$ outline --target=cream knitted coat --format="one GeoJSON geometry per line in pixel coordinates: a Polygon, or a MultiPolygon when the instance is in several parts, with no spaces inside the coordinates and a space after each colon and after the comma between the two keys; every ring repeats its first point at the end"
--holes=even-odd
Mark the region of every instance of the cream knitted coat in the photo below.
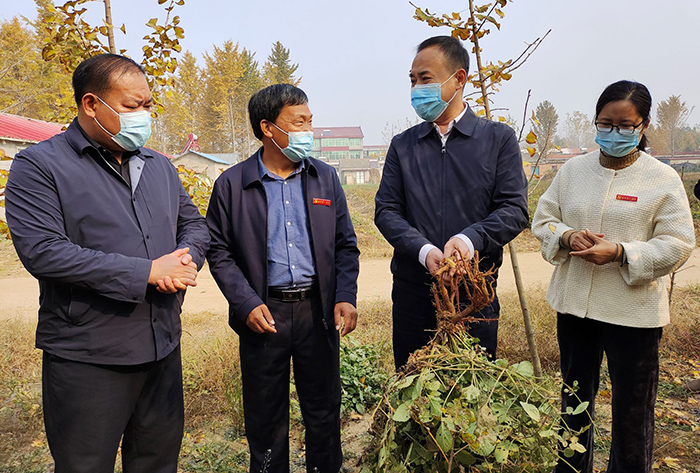
{"type": "Polygon", "coordinates": [[[541,241],[543,258],[556,266],[547,293],[547,300],[555,311],[622,326],[648,328],[664,326],[669,323],[669,312],[666,276],[686,261],[695,245],[693,222],[683,184],[675,170],[643,152],[631,166],[617,171],[602,167],[599,162],[599,150],[571,159],[561,167],[551,185],[539,200],[532,226],[533,233],[541,241]],[[596,233],[603,233],[606,239],[623,245],[628,264],[612,263],[597,265],[568,254],[570,250],[560,247],[560,237],[568,230],[583,230],[587,228],[596,233]]]}

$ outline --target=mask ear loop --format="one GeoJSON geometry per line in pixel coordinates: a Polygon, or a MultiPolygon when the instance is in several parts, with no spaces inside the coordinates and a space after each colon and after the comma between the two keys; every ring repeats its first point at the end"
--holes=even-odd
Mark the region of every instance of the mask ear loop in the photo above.
{"type": "MultiPolygon", "coordinates": [[[[456,70],[451,76],[442,83],[440,85],[441,87],[453,77],[455,76],[455,75],[460,69],[456,70]]],[[[457,93],[458,91],[459,93],[459,89],[455,91],[455,92],[448,102],[447,101],[448,105],[449,105],[455,97],[457,93]]]]}
{"type": "MultiPolygon", "coordinates": [[[[121,115],[117,112],[102,99],[97,95],[94,95],[97,99],[114,113],[121,117],[121,115]]],[[[94,120],[103,131],[113,138],[115,135],[110,132],[98,121],[96,117],[93,117],[94,120]]],[[[120,129],[121,127],[121,120],[120,122],[120,129]]]]}
{"type": "MultiPolygon", "coordinates": [[[[274,123],[267,121],[274,126],[280,131],[284,133],[288,136],[289,136],[289,133],[283,130],[274,123]]],[[[280,150],[281,151],[283,151],[284,147],[283,149],[279,144],[277,144],[273,137],[270,138],[273,142],[280,150]]]]}

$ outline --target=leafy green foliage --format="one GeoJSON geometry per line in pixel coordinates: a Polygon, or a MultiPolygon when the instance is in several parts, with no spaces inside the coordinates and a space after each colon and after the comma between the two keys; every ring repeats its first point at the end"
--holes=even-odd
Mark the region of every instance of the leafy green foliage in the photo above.
{"type": "Polygon", "coordinates": [[[201,214],[205,215],[209,202],[213,185],[210,179],[204,175],[198,174],[193,170],[185,167],[184,165],[179,165],[177,168],[178,173],[183,186],[188,193],[193,202],[198,208],[201,214]]]}
{"type": "MultiPolygon", "coordinates": [[[[84,16],[88,11],[86,4],[94,0],[70,0],[61,5],[55,5],[51,2],[40,0],[40,24],[43,35],[42,56],[45,61],[60,64],[66,73],[72,73],[81,62],[93,56],[104,53],[125,54],[125,49],[117,50],[114,44],[114,26],[111,22],[111,7],[105,1],[105,15],[102,26],[93,26],[85,20],[84,16]]],[[[163,112],[161,93],[165,88],[174,86],[174,73],[177,67],[177,60],[174,55],[182,50],[178,40],[184,38],[184,29],[179,25],[180,19],[178,15],[171,16],[175,7],[184,5],[184,0],[157,0],[159,5],[165,4],[166,20],[160,25],[157,18],[150,19],[146,24],[152,31],[142,39],[147,43],[142,47],[143,53],[142,61],[156,106],[156,113],[163,112]]],[[[69,121],[76,113],[75,104],[61,111],[53,118],[63,121],[69,121]]],[[[126,28],[123,23],[119,29],[126,35],[126,28]]]]}
{"type": "MultiPolygon", "coordinates": [[[[367,452],[363,472],[415,472],[420,473],[468,471],[549,472],[558,461],[557,444],[563,445],[565,457],[583,449],[573,432],[560,428],[561,416],[558,409],[559,389],[552,378],[534,378],[532,365],[526,361],[511,365],[505,360],[490,361],[475,345],[474,339],[462,332],[453,334],[449,345],[434,344],[414,355],[420,367],[395,379],[389,386],[379,406],[372,430],[374,439],[367,452]]],[[[585,403],[572,414],[585,415],[585,403]]]]}
{"type": "Polygon", "coordinates": [[[376,405],[383,395],[383,389],[388,377],[384,371],[378,368],[380,354],[374,347],[358,343],[355,339],[349,336],[342,341],[340,349],[340,372],[342,391],[341,414],[343,416],[353,413],[364,414],[366,409],[376,405]]]}

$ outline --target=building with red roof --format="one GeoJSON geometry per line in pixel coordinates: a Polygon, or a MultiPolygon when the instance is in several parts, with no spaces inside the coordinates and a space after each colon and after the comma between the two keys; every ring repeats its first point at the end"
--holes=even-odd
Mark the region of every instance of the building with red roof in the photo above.
{"type": "Polygon", "coordinates": [[[24,117],[0,112],[0,160],[0,168],[5,169],[9,169],[9,163],[16,153],[34,144],[52,137],[57,134],[61,133],[64,129],[64,125],[24,117]]]}

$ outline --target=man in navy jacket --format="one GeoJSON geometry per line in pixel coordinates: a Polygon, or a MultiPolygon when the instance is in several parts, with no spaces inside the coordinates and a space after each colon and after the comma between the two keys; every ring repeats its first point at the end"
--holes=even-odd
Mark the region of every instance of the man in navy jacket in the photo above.
{"type": "MultiPolygon", "coordinates": [[[[479,118],[461,101],[469,67],[468,53],[457,39],[439,35],[420,44],[410,72],[412,86],[412,106],[425,121],[394,137],[387,155],[380,186],[376,195],[375,224],[395,249],[391,265],[394,281],[392,294],[393,306],[393,341],[396,369],[403,366],[411,353],[429,341],[436,326],[436,316],[430,291],[431,275],[438,269],[442,259],[459,253],[469,258],[479,251],[481,268],[501,267],[502,248],[528,225],[527,186],[517,140],[512,129],[505,125],[479,118]]],[[[492,357],[496,355],[498,320],[471,323],[469,330],[492,357]]],[[[498,298],[477,316],[486,319],[497,319],[499,314],[498,298]]]]}
{"type": "Polygon", "coordinates": [[[229,324],[239,335],[246,433],[251,454],[250,471],[289,472],[289,359],[293,359],[295,381],[305,427],[307,472],[336,472],[341,468],[340,423],[339,332],[344,335],[355,328],[357,279],[359,268],[359,250],[343,191],[334,168],[309,157],[313,147],[313,130],[307,96],[302,90],[287,84],[279,84],[262,89],[249,100],[249,115],[255,136],[262,141],[263,147],[247,160],[224,172],[215,183],[207,215],[212,241],[208,257],[212,274],[229,303],[229,324]]]}
{"type": "Polygon", "coordinates": [[[40,304],[36,346],[43,350],[43,405],[47,438],[55,463],[55,473],[113,473],[121,439],[124,472],[176,472],[183,427],[183,401],[180,350],[180,314],[185,288],[194,284],[198,269],[203,264],[209,242],[207,224],[180,183],[176,170],[165,156],[142,146],[150,134],[151,96],[143,69],[129,58],[105,54],[80,63],[72,78],[79,115],[64,133],[22,151],[14,158],[6,190],[7,219],[17,253],[28,271],[40,281],[40,304]]]}

